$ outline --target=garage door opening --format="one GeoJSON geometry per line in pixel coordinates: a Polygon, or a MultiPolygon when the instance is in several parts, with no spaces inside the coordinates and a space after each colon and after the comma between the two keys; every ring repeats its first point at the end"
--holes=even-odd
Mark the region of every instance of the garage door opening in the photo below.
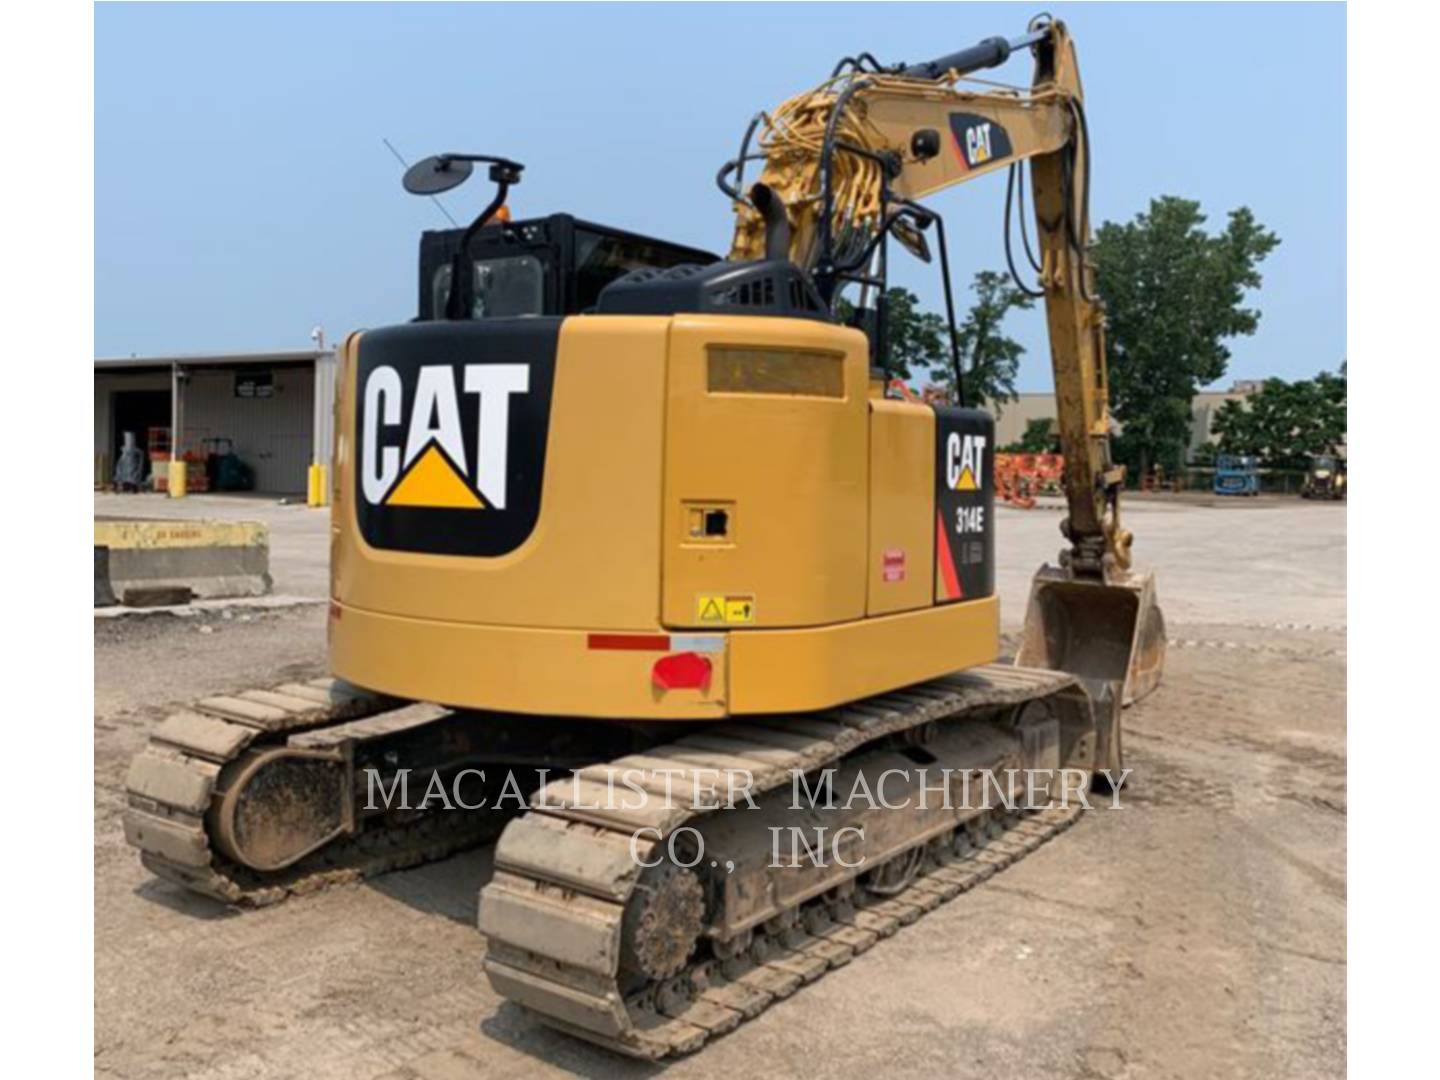
{"type": "Polygon", "coordinates": [[[186,462],[187,488],[190,492],[245,490],[275,496],[306,496],[313,465],[329,466],[335,358],[328,349],[304,352],[198,355],[170,358],[97,359],[95,363],[95,444],[97,489],[110,487],[126,432],[132,432],[146,459],[147,490],[166,490],[171,457],[186,462]]]}
{"type": "Polygon", "coordinates": [[[150,466],[146,433],[153,429],[169,429],[171,416],[171,393],[167,390],[119,390],[114,392],[111,400],[112,426],[109,461],[113,478],[113,463],[118,462],[125,433],[132,433],[141,451],[147,451],[143,477],[148,483],[152,473],[150,466]]]}

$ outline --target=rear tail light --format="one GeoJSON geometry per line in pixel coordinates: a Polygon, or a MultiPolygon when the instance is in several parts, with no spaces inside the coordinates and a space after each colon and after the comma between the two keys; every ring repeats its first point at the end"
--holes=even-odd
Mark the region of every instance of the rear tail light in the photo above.
{"type": "Polygon", "coordinates": [[[694,652],[683,652],[665,656],[657,660],[652,668],[652,682],[655,687],[666,690],[683,689],[696,689],[707,691],[711,683],[712,667],[709,659],[694,652]]]}

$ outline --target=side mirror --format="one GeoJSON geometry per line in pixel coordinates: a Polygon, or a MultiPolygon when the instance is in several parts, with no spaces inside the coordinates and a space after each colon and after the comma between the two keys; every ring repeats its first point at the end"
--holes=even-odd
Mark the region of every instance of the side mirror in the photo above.
{"type": "Polygon", "coordinates": [[[519,183],[524,166],[510,159],[486,155],[447,153],[426,158],[406,170],[403,179],[404,190],[414,195],[433,196],[455,188],[471,175],[475,163],[481,162],[489,164],[489,178],[497,188],[490,202],[465,230],[451,263],[451,285],[446,307],[446,318],[452,320],[470,318],[469,310],[474,291],[474,266],[469,253],[472,242],[479,231],[502,210],[510,186],[519,183]]]}
{"type": "Polygon", "coordinates": [[[402,180],[405,191],[415,195],[432,196],[455,188],[471,175],[475,162],[489,163],[489,179],[498,185],[507,186],[519,183],[524,166],[509,159],[485,155],[447,153],[426,158],[407,169],[402,180]]]}
{"type": "Polygon", "coordinates": [[[431,196],[451,190],[465,181],[473,172],[473,163],[469,160],[444,154],[423,159],[406,170],[402,182],[406,191],[414,195],[431,196]]]}
{"type": "Polygon", "coordinates": [[[893,236],[904,248],[919,260],[927,264],[932,263],[932,255],[924,232],[933,222],[933,217],[922,217],[917,214],[903,212],[893,217],[889,227],[893,236]]]}

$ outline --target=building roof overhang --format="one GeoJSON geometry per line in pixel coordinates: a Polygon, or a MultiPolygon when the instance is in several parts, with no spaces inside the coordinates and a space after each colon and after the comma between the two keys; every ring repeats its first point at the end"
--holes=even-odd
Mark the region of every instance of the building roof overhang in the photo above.
{"type": "Polygon", "coordinates": [[[304,349],[300,350],[287,350],[215,353],[194,353],[120,357],[95,357],[94,368],[96,372],[148,369],[166,369],[177,366],[185,368],[200,367],[239,367],[310,363],[333,356],[333,349],[304,349]]]}

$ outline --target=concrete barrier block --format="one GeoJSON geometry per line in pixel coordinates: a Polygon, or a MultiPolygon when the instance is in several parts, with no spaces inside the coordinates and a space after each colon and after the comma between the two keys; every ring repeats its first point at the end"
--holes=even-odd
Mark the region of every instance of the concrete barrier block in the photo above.
{"type": "Polygon", "coordinates": [[[270,592],[268,528],[261,523],[175,520],[96,520],[95,544],[108,550],[109,580],[112,592],[123,597],[129,590],[188,589],[199,599],[263,596],[270,592]]]}
{"type": "Polygon", "coordinates": [[[109,553],[109,548],[98,544],[94,548],[94,607],[112,606],[118,603],[111,584],[109,553]]]}

